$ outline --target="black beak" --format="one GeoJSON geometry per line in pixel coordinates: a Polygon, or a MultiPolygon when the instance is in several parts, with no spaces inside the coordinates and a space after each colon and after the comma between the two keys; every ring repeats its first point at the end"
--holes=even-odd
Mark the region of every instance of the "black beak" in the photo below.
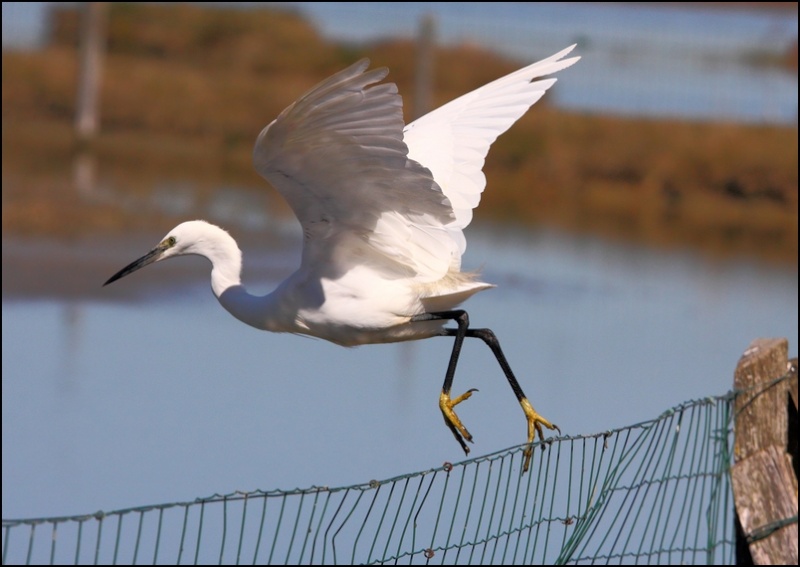
{"type": "Polygon", "coordinates": [[[109,278],[103,285],[103,287],[126,276],[158,260],[167,248],[159,245],[144,256],[133,262],[109,278]]]}

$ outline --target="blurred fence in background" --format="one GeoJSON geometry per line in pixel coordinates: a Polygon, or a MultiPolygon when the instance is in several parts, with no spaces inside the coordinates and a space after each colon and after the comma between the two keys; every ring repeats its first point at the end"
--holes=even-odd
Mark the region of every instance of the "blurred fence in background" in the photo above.
{"type": "Polygon", "coordinates": [[[531,3],[509,2],[477,3],[318,3],[294,2],[281,3],[304,12],[328,38],[346,42],[371,42],[393,37],[417,37],[426,19],[435,22],[435,39],[442,45],[471,45],[484,47],[526,64],[578,42],[582,69],[554,91],[558,105],[578,110],[648,116],[797,124],[797,46],[798,28],[796,3],[768,3],[770,7],[753,8],[732,3],[715,6],[693,3],[664,3],[655,6],[642,3],[531,3]]]}
{"type": "MultiPolygon", "coordinates": [[[[681,3],[552,3],[542,2],[444,3],[277,2],[267,3],[225,4],[225,9],[281,8],[302,12],[329,39],[349,43],[377,42],[392,38],[416,38],[426,22],[433,22],[433,36],[440,45],[471,45],[486,48],[527,64],[577,42],[582,59],[581,70],[553,91],[557,104],[574,110],[648,116],[797,124],[797,3],[784,2],[762,3],[681,3]]],[[[10,3],[3,3],[3,47],[42,45],[48,41],[47,3],[10,3]]]]}

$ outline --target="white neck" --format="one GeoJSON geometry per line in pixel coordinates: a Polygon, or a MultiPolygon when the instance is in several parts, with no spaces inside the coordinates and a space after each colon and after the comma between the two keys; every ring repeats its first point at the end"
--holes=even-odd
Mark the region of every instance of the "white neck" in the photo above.
{"type": "Polygon", "coordinates": [[[223,307],[236,318],[249,325],[260,329],[281,330],[279,312],[274,294],[259,297],[249,294],[241,283],[242,254],[236,242],[224,229],[208,224],[212,229],[205,240],[202,254],[212,263],[211,286],[214,293],[223,307]]]}

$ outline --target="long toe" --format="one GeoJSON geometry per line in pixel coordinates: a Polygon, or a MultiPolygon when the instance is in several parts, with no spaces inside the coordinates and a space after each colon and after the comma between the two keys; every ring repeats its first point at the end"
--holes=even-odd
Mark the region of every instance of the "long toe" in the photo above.
{"type": "Polygon", "coordinates": [[[471,389],[453,400],[448,393],[443,391],[440,396],[439,405],[446,424],[467,455],[469,453],[469,449],[465,441],[473,442],[472,436],[463,424],[454,409],[456,405],[470,398],[472,393],[477,390],[471,389]]]}
{"type": "Polygon", "coordinates": [[[560,433],[559,427],[546,419],[536,412],[530,403],[527,398],[521,398],[520,403],[526,416],[528,428],[528,446],[523,452],[524,460],[523,473],[528,471],[532,457],[532,446],[537,433],[541,442],[545,439],[543,431],[543,427],[552,430],[556,430],[560,433]]]}

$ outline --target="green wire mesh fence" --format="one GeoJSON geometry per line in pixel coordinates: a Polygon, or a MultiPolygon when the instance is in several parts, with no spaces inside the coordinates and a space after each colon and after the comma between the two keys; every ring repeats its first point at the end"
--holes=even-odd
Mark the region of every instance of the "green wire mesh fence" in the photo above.
{"type": "Polygon", "coordinates": [[[3,563],[179,563],[512,564],[619,563],[712,564],[734,563],[734,516],[729,475],[732,395],[687,402],[667,411],[657,419],[597,435],[561,438],[543,443],[535,452],[529,473],[520,475],[524,445],[440,468],[349,487],[316,487],[303,490],[235,493],[182,502],[76,516],[3,521],[3,563]]]}

